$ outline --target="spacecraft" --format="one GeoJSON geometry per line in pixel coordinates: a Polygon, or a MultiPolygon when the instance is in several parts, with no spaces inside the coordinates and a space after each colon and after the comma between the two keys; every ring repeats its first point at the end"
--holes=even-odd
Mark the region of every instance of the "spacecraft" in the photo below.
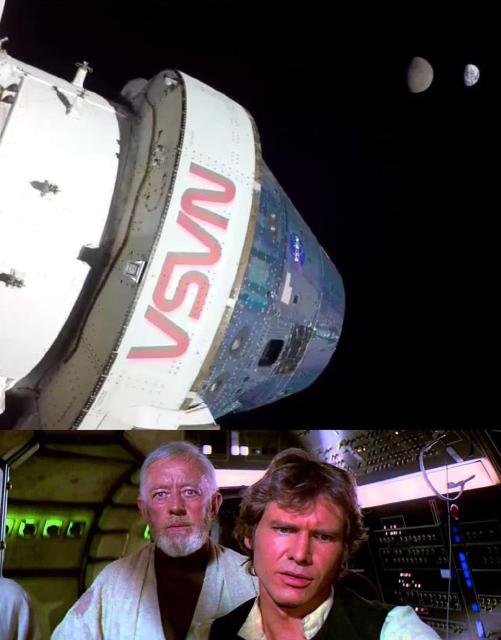
{"type": "Polygon", "coordinates": [[[86,77],[92,70],[87,62],[79,63],[71,83],[10,57],[2,40],[0,55],[0,264],[0,408],[7,416],[10,402],[21,408],[9,427],[36,429],[101,429],[213,427],[218,416],[261,406],[308,387],[326,367],[337,345],[342,328],[345,301],[342,278],[263,160],[257,128],[250,113],[225,95],[180,71],[165,70],[148,81],[136,78],[124,86],[120,105],[86,89],[86,77]]]}

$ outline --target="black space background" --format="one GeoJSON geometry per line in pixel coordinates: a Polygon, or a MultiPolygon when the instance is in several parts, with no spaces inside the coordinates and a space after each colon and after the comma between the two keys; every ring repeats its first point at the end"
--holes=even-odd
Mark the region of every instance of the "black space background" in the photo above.
{"type": "Polygon", "coordinates": [[[164,68],[178,68],[230,96],[251,111],[259,128],[264,158],[343,276],[347,297],[345,323],[339,346],[327,369],[308,390],[258,410],[219,419],[224,428],[296,428],[458,425],[476,427],[500,424],[499,393],[500,320],[499,305],[499,127],[500,41],[494,10],[475,4],[468,9],[455,6],[371,7],[327,3],[169,2],[165,0],[112,1],[8,0],[0,33],[9,36],[9,54],[57,75],[71,79],[76,61],[89,60],[94,69],[85,86],[113,100],[128,79],[150,77],[164,68]],[[429,91],[413,95],[406,89],[406,65],[415,54],[427,58],[435,69],[434,81],[429,91]],[[468,61],[480,66],[480,82],[470,89],[463,86],[462,71],[468,61]]]}

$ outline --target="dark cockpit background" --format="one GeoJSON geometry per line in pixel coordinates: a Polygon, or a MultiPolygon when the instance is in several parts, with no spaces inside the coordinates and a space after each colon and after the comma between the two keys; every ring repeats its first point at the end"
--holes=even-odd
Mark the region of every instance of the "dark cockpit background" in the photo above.
{"type": "Polygon", "coordinates": [[[106,564],[149,543],[149,532],[136,507],[140,465],[148,453],[165,442],[183,439],[193,442],[213,460],[225,500],[211,533],[213,539],[236,549],[232,533],[243,487],[258,479],[278,451],[290,446],[306,447],[324,459],[349,469],[358,480],[359,499],[371,537],[350,563],[349,581],[363,593],[393,604],[409,604],[444,637],[454,638],[501,637],[501,433],[494,431],[419,431],[407,430],[245,431],[3,432],[0,437],[0,458],[11,461],[6,525],[4,575],[17,581],[32,595],[45,639],[74,602],[106,564]],[[451,497],[465,487],[448,516],[448,503],[432,492],[419,466],[420,451],[429,482],[441,488],[441,477],[457,483],[451,497]]]}

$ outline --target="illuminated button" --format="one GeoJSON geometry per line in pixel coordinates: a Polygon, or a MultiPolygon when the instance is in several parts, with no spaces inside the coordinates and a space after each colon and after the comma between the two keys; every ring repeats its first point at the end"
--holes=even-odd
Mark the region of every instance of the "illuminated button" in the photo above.
{"type": "Polygon", "coordinates": [[[38,521],[32,518],[26,518],[21,521],[18,531],[18,536],[22,538],[31,538],[35,537],[38,529],[38,521]]]}
{"type": "Polygon", "coordinates": [[[86,523],[83,521],[70,521],[67,529],[66,536],[70,538],[81,538],[84,534],[86,523]]]}
{"type": "Polygon", "coordinates": [[[15,520],[12,518],[8,518],[7,516],[6,521],[6,537],[9,537],[11,534],[14,528],[15,520]]]}
{"type": "Polygon", "coordinates": [[[48,519],[45,523],[42,535],[43,538],[54,538],[59,537],[62,527],[63,522],[59,519],[48,519]]]}

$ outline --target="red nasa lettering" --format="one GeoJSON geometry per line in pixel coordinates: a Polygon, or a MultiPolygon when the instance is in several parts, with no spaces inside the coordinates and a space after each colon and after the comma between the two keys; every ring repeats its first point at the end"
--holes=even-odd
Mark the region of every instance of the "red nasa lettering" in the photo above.
{"type": "Polygon", "coordinates": [[[228,224],[228,219],[195,203],[220,203],[227,204],[235,198],[235,184],[220,174],[192,162],[189,173],[211,182],[223,191],[194,188],[186,189],[181,199],[181,209],[177,218],[177,224],[189,234],[198,240],[208,250],[204,252],[167,252],[162,269],[153,293],[152,305],[148,305],[145,315],[146,320],[155,326],[175,343],[167,345],[132,347],[127,355],[128,359],[178,358],[186,352],[189,346],[189,334],[166,315],[179,307],[185,299],[190,286],[196,287],[196,295],[188,315],[191,318],[198,320],[201,316],[210,286],[209,280],[206,274],[194,269],[183,273],[171,298],[165,296],[176,266],[189,266],[196,267],[215,265],[221,259],[221,247],[218,241],[195,220],[198,220],[226,231],[228,224]]]}

